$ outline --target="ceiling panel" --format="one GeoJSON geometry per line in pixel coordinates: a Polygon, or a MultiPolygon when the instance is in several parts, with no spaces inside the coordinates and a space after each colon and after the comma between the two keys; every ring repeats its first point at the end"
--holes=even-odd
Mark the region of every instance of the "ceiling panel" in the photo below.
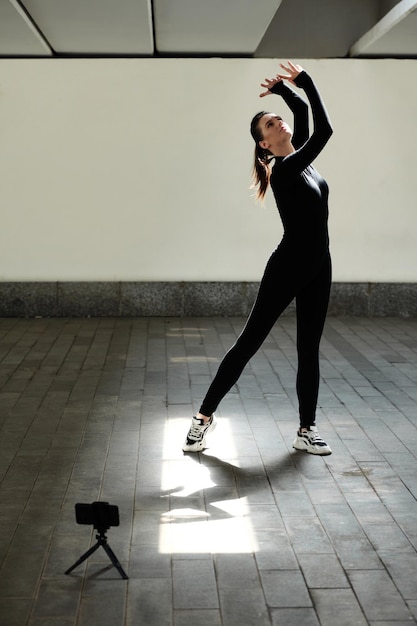
{"type": "Polygon", "coordinates": [[[151,6],[150,0],[24,0],[23,4],[54,50],[59,53],[71,54],[118,55],[128,54],[141,55],[152,55],[154,51],[151,6]]]}
{"type": "Polygon", "coordinates": [[[347,53],[351,45],[355,41],[374,25],[379,16],[379,5],[377,0],[316,0],[309,2],[305,0],[284,0],[279,10],[276,14],[256,52],[256,57],[313,58],[344,57],[347,53]]]}
{"type": "Polygon", "coordinates": [[[17,2],[6,0],[0,0],[0,55],[13,56],[51,56],[52,52],[47,44],[37,30],[36,27],[17,2]]]}
{"type": "Polygon", "coordinates": [[[277,10],[281,4],[281,0],[231,0],[192,0],[153,0],[154,12],[156,47],[159,52],[174,54],[204,54],[251,55],[256,49],[277,10]]]}

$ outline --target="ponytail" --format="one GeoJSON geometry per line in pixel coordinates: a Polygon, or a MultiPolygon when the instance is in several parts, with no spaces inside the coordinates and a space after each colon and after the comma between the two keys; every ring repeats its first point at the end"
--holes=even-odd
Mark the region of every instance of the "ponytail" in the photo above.
{"type": "Polygon", "coordinates": [[[255,142],[254,161],[252,171],[252,183],[251,188],[256,189],[256,195],[257,199],[263,201],[268,188],[271,174],[271,170],[270,163],[272,159],[271,154],[268,150],[260,147],[259,142],[262,141],[263,137],[258,125],[260,120],[266,113],[265,111],[261,111],[253,117],[250,128],[251,134],[255,142]]]}
{"type": "Polygon", "coordinates": [[[262,149],[258,144],[255,146],[254,157],[254,161],[252,171],[252,183],[251,188],[256,189],[256,198],[261,201],[263,201],[268,188],[271,174],[271,168],[270,163],[272,159],[268,157],[269,151],[262,149]]]}

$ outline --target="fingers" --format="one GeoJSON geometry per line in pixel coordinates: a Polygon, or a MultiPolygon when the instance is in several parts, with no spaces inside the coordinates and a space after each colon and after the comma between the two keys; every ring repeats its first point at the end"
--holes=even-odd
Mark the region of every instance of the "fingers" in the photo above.
{"type": "Polygon", "coordinates": [[[297,71],[297,66],[292,63],[291,61],[287,61],[288,65],[288,67],[282,63],[279,66],[286,70],[285,71],[289,72],[293,71],[297,71]]]}
{"type": "Polygon", "coordinates": [[[265,81],[265,83],[261,83],[261,86],[264,87],[268,88],[272,86],[281,80],[277,75],[275,78],[271,79],[266,78],[265,81]]]}
{"type": "Polygon", "coordinates": [[[258,95],[260,97],[264,97],[270,95],[272,87],[279,82],[286,80],[293,84],[294,84],[294,80],[302,70],[302,67],[291,62],[292,61],[287,61],[288,64],[280,63],[280,67],[287,73],[277,73],[275,77],[271,79],[265,78],[263,83],[261,83],[261,87],[265,88],[267,90],[258,95]]]}
{"type": "Polygon", "coordinates": [[[300,65],[292,63],[293,62],[289,61],[288,60],[287,65],[281,63],[280,66],[281,67],[292,76],[301,72],[302,71],[302,67],[300,65]]]}
{"type": "Polygon", "coordinates": [[[266,78],[264,83],[261,83],[261,87],[265,88],[267,90],[258,95],[260,96],[258,97],[264,97],[271,94],[271,93],[270,89],[276,84],[281,81],[281,78],[277,75],[275,78],[271,79],[266,78]]]}

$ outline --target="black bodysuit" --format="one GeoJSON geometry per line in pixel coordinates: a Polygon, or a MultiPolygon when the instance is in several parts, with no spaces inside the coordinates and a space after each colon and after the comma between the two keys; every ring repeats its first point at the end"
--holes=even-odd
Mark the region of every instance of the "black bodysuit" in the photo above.
{"type": "Polygon", "coordinates": [[[294,130],[292,142],[296,152],[284,157],[276,157],[271,174],[270,182],[284,228],[284,233],[281,242],[268,261],[254,305],[244,328],[233,347],[226,354],[200,408],[202,415],[210,416],[216,409],[221,400],[237,381],[247,363],[260,347],[278,318],[292,300],[296,299],[298,365],[297,376],[297,393],[299,402],[300,426],[304,427],[314,425],[319,385],[319,346],[327,311],[331,280],[331,265],[327,222],[328,218],[328,185],[312,164],[331,136],[332,130],[325,107],[312,80],[306,72],[302,71],[295,80],[296,85],[304,89],[311,106],[314,125],[313,133],[309,138],[308,105],[304,100],[282,81],[278,83],[270,90],[282,97],[294,114],[294,130]]]}

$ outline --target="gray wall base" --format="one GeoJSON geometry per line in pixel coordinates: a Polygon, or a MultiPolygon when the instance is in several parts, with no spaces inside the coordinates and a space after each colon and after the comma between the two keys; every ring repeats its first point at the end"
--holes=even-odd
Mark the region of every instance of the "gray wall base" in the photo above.
{"type": "MultiPolygon", "coordinates": [[[[186,317],[199,316],[246,316],[252,307],[259,283],[251,282],[24,282],[2,282],[0,286],[0,317],[121,317],[154,316],[186,317]]],[[[333,283],[328,315],[335,316],[384,316],[417,317],[417,283],[333,283]]],[[[293,315],[296,309],[293,302],[283,315],[293,315]]]]}

